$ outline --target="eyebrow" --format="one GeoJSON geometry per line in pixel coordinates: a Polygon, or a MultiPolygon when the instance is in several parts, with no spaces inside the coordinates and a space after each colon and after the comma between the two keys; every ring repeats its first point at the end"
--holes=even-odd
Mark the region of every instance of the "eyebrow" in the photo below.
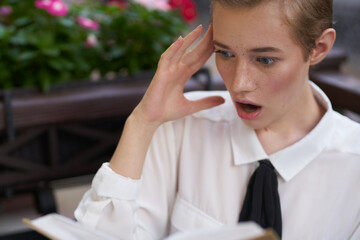
{"type": "Polygon", "coordinates": [[[260,48],[256,48],[249,50],[252,52],[258,53],[271,52],[281,52],[283,51],[277,48],[271,47],[262,47],[260,48]]]}
{"type": "Polygon", "coordinates": [[[213,44],[225,49],[230,50],[230,46],[229,48],[227,45],[220,43],[215,40],[213,40],[213,44]]]}
{"type": "MultiPolygon", "coordinates": [[[[260,53],[273,52],[282,52],[282,50],[278,48],[272,47],[259,47],[261,48],[256,48],[250,49],[250,52],[260,53]]],[[[232,49],[226,45],[219,42],[215,40],[213,40],[213,44],[218,46],[227,50],[228,50],[232,49]]]]}

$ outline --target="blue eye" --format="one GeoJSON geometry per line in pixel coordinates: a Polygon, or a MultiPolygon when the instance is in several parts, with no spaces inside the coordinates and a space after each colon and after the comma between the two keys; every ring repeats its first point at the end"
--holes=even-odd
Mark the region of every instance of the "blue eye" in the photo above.
{"type": "Polygon", "coordinates": [[[222,57],[227,58],[229,58],[235,56],[231,53],[226,51],[220,50],[216,50],[215,53],[218,53],[222,55],[222,57]]]}
{"type": "Polygon", "coordinates": [[[272,64],[275,60],[275,59],[268,57],[263,57],[259,58],[256,60],[265,65],[269,65],[272,64]]]}

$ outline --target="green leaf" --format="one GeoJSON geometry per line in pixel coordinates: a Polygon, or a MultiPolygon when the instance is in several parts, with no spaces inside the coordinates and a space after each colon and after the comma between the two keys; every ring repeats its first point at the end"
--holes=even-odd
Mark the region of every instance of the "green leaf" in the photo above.
{"type": "Polygon", "coordinates": [[[13,44],[18,45],[26,45],[27,43],[26,35],[25,35],[24,31],[19,31],[18,33],[10,38],[10,42],[13,44]]]}
{"type": "Polygon", "coordinates": [[[60,18],[59,21],[60,24],[69,28],[74,27],[75,25],[74,21],[70,19],[62,18],[60,18]]]}
{"type": "Polygon", "coordinates": [[[0,39],[2,39],[6,32],[6,27],[0,24],[0,39]]]}
{"type": "Polygon", "coordinates": [[[112,48],[111,54],[112,58],[117,58],[123,56],[125,52],[125,48],[121,46],[116,46],[112,48]]]}
{"type": "Polygon", "coordinates": [[[31,21],[32,20],[26,17],[22,17],[20,18],[16,20],[15,20],[13,24],[18,27],[20,27],[30,23],[31,21]]]}
{"type": "Polygon", "coordinates": [[[73,78],[72,74],[68,71],[62,71],[61,73],[60,71],[59,79],[59,83],[64,83],[73,81],[78,79],[73,79],[73,78]]]}
{"type": "Polygon", "coordinates": [[[45,29],[47,30],[39,31],[38,31],[33,34],[36,34],[39,40],[38,41],[39,47],[43,49],[50,48],[48,47],[53,48],[55,35],[54,34],[53,30],[49,29],[45,29]]]}
{"type": "Polygon", "coordinates": [[[34,45],[34,46],[38,46],[39,44],[39,39],[34,33],[32,34],[27,34],[25,37],[28,43],[34,45]]]}
{"type": "Polygon", "coordinates": [[[42,69],[40,70],[39,71],[39,78],[40,86],[42,91],[47,92],[50,90],[51,84],[51,80],[56,76],[51,76],[51,75],[47,69],[42,69]]]}
{"type": "Polygon", "coordinates": [[[41,52],[45,55],[51,57],[56,57],[60,55],[60,50],[54,46],[54,47],[45,48],[41,49],[41,52]]]}
{"type": "Polygon", "coordinates": [[[35,58],[37,56],[37,52],[31,51],[24,51],[26,52],[22,52],[18,55],[17,56],[17,61],[25,61],[35,58]]]}
{"type": "Polygon", "coordinates": [[[48,64],[54,69],[58,71],[69,70],[73,69],[74,67],[74,63],[64,58],[53,58],[48,61],[48,64]]]}

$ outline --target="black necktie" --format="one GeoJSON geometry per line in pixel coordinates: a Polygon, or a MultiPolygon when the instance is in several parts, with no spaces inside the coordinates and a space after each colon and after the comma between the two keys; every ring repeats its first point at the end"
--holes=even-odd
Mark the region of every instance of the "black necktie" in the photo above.
{"type": "Polygon", "coordinates": [[[278,187],[277,176],[274,170],[274,168],[269,160],[259,160],[260,165],[255,171],[251,177],[248,186],[247,191],[239,219],[239,222],[244,221],[253,221],[259,224],[264,228],[273,228],[281,239],[282,228],[281,209],[280,204],[280,200],[278,192],[278,187]]]}

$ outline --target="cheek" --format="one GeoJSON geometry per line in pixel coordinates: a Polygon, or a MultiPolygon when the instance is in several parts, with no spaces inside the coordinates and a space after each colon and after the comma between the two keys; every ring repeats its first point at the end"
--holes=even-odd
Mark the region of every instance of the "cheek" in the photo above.
{"type": "Polygon", "coordinates": [[[284,109],[291,95],[291,93],[288,79],[283,75],[279,74],[278,74],[274,76],[273,76],[269,79],[269,83],[267,87],[267,99],[270,99],[269,103],[271,102],[276,103],[271,105],[278,107],[276,108],[284,109]]]}
{"type": "Polygon", "coordinates": [[[304,71],[299,71],[299,67],[295,66],[288,66],[283,67],[282,69],[278,69],[278,71],[270,76],[267,82],[267,87],[266,85],[267,92],[269,99],[274,99],[281,108],[285,108],[289,104],[293,101],[291,100],[295,98],[301,91],[302,86],[303,86],[306,79],[302,73],[304,71]]]}
{"type": "Polygon", "coordinates": [[[284,92],[286,92],[291,85],[291,79],[289,75],[284,73],[279,72],[270,76],[267,82],[267,88],[272,95],[277,96],[277,94],[284,92]]]}

